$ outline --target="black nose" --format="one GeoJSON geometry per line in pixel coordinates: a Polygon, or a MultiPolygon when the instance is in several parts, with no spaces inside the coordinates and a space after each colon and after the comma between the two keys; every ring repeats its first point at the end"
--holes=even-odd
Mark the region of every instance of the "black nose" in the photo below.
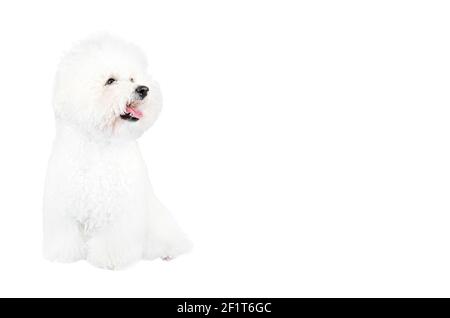
{"type": "Polygon", "coordinates": [[[138,86],[135,91],[140,97],[142,99],[146,97],[148,93],[149,89],[147,86],[138,86]]]}

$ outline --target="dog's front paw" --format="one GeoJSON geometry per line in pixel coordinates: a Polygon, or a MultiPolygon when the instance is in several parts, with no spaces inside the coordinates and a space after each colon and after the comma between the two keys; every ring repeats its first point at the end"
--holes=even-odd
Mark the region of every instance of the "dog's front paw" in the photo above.
{"type": "Polygon", "coordinates": [[[43,250],[44,256],[47,260],[59,262],[68,263],[75,262],[86,258],[86,248],[84,243],[80,237],[76,236],[61,236],[56,238],[48,239],[44,239],[44,245],[43,250]]]}
{"type": "Polygon", "coordinates": [[[142,256],[142,250],[132,246],[126,246],[122,244],[113,244],[102,238],[93,238],[88,243],[88,252],[86,260],[91,264],[97,267],[112,270],[122,269],[139,260],[142,256]]]}

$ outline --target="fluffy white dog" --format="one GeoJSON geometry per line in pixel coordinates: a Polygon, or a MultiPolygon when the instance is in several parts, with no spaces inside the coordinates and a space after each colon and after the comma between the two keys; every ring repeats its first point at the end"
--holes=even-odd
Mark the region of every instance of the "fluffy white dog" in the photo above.
{"type": "Polygon", "coordinates": [[[56,122],[56,135],[47,173],[44,203],[44,254],[47,259],[64,262],[72,262],[83,259],[98,267],[113,269],[122,268],[140,259],[173,258],[189,250],[192,245],[167,211],[154,195],[149,181],[145,164],[141,156],[136,140],[152,125],[161,109],[162,101],[159,86],[148,76],[145,56],[137,47],[114,37],[104,35],[91,38],[80,43],[63,57],[56,75],[54,98],[54,107],[56,122]]]}

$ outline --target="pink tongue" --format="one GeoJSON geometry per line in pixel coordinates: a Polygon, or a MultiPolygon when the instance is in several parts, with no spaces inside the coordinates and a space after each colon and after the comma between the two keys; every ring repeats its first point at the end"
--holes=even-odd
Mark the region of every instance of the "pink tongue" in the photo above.
{"type": "Polygon", "coordinates": [[[137,118],[141,118],[143,116],[142,112],[135,108],[131,107],[126,107],[126,112],[130,114],[134,117],[137,118]]]}

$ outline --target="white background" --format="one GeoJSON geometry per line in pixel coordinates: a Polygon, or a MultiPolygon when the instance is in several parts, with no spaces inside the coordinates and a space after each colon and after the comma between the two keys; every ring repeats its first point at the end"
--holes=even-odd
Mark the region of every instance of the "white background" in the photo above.
{"type": "Polygon", "coordinates": [[[0,6],[0,99],[2,110],[0,128],[1,155],[0,160],[0,296],[143,296],[164,297],[387,296],[450,296],[450,18],[450,3],[441,1],[77,1],[3,1],[0,6]],[[140,141],[156,193],[171,210],[195,243],[195,251],[171,262],[142,262],[124,271],[104,271],[82,262],[66,265],[47,262],[41,256],[41,212],[44,176],[54,132],[51,98],[54,71],[62,53],[78,40],[103,29],[141,45],[149,56],[151,71],[162,87],[165,103],[160,119],[140,141]]]}

